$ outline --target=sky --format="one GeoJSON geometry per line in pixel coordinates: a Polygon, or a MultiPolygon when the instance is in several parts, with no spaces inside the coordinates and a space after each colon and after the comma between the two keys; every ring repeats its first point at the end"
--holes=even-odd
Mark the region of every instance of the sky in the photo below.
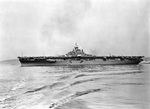
{"type": "Polygon", "coordinates": [[[149,35],[148,31],[149,27],[148,22],[148,0],[0,0],[0,60],[15,59],[19,56],[53,56],[62,55],[72,50],[76,42],[78,43],[79,47],[83,49],[87,53],[101,56],[106,55],[140,55],[149,56],[149,35]]]}

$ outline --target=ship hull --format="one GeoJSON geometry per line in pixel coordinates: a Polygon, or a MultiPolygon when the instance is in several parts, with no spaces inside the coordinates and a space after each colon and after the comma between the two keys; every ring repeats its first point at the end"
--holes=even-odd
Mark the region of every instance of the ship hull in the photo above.
{"type": "Polygon", "coordinates": [[[142,61],[143,56],[97,56],[89,54],[87,54],[82,50],[84,49],[78,49],[80,48],[76,44],[73,50],[64,55],[58,56],[47,56],[31,57],[18,57],[19,60],[21,64],[21,66],[56,66],[75,65],[122,65],[133,64],[137,64],[142,61]]]}
{"type": "Polygon", "coordinates": [[[98,59],[92,60],[69,60],[71,59],[67,60],[49,61],[44,60],[42,61],[24,61],[20,60],[21,64],[21,66],[59,66],[74,65],[126,65],[133,64],[137,64],[141,62],[140,60],[117,60],[113,59],[109,60],[98,59]]]}

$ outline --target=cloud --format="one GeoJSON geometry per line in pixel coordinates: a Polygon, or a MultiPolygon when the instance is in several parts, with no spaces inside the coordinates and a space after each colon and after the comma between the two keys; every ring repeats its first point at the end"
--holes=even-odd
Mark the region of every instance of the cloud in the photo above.
{"type": "Polygon", "coordinates": [[[83,18],[86,13],[90,8],[91,2],[88,0],[64,0],[64,2],[58,3],[58,5],[51,15],[49,17],[48,15],[48,20],[43,24],[42,31],[42,38],[44,37],[47,41],[47,38],[49,42],[52,38],[53,36],[54,38],[56,33],[57,34],[61,37],[68,37],[66,36],[72,37],[77,31],[78,33],[78,22],[83,18]]]}
{"type": "Polygon", "coordinates": [[[51,55],[64,54],[72,49],[76,41],[82,48],[83,48],[85,52],[94,54],[99,55],[107,55],[110,53],[116,55],[146,55],[148,48],[148,10],[147,0],[120,0],[122,1],[114,0],[51,0],[43,0],[33,1],[35,0],[27,1],[17,1],[12,2],[12,1],[1,2],[1,17],[0,21],[1,27],[0,26],[1,42],[0,49],[1,55],[1,59],[5,59],[16,58],[23,51],[25,55],[43,55],[43,51],[45,55],[51,55]]]}

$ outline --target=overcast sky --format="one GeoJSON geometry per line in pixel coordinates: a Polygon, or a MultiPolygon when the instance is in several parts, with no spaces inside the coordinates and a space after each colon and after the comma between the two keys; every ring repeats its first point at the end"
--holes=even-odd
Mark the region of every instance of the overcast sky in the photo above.
{"type": "Polygon", "coordinates": [[[148,0],[0,0],[0,60],[11,59],[17,58],[23,51],[23,55],[30,56],[51,55],[60,55],[65,54],[73,48],[76,41],[80,47],[84,49],[85,52],[96,55],[109,55],[110,52],[113,55],[143,55],[147,56],[148,48],[148,37],[148,0]]]}

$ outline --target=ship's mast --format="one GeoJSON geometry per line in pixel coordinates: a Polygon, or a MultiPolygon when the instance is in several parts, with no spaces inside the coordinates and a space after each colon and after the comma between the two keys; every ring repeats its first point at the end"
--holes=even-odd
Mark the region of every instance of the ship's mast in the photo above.
{"type": "Polygon", "coordinates": [[[78,46],[76,42],[75,45],[75,49],[78,49],[78,46]]]}

